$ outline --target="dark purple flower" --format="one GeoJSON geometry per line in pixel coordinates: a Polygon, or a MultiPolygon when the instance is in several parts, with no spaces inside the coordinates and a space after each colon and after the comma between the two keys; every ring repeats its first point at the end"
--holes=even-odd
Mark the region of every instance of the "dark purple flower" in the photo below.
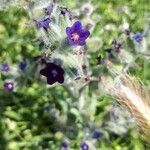
{"type": "Polygon", "coordinates": [[[95,139],[99,139],[102,135],[102,133],[96,130],[92,133],[92,138],[95,139]]]}
{"type": "Polygon", "coordinates": [[[47,83],[51,85],[55,83],[56,82],[63,83],[64,81],[64,70],[59,66],[53,63],[47,63],[45,68],[41,70],[40,69],[40,74],[47,77],[47,83]]]}
{"type": "Polygon", "coordinates": [[[44,9],[46,15],[51,15],[52,11],[53,11],[53,7],[54,7],[53,3],[50,4],[45,8],[44,9]]]}
{"type": "Polygon", "coordinates": [[[8,72],[10,69],[8,64],[6,63],[4,64],[2,64],[1,68],[1,72],[2,71],[8,72]]]}
{"type": "Polygon", "coordinates": [[[62,147],[63,148],[67,150],[68,146],[69,146],[67,141],[65,141],[67,140],[63,141],[61,145],[62,147]]]}
{"type": "Polygon", "coordinates": [[[82,46],[85,45],[85,42],[88,37],[89,37],[90,33],[87,29],[84,29],[81,23],[82,22],[76,21],[71,27],[67,27],[66,29],[67,39],[69,44],[72,45],[78,45],[82,46]]]}
{"type": "Polygon", "coordinates": [[[8,92],[14,91],[13,90],[14,86],[12,82],[5,82],[4,85],[4,89],[8,92]]]}
{"type": "Polygon", "coordinates": [[[42,19],[36,20],[36,26],[39,30],[39,28],[44,28],[47,32],[47,30],[49,27],[49,25],[51,21],[49,17],[47,17],[42,19]]]}
{"type": "Polygon", "coordinates": [[[140,32],[136,32],[133,37],[135,41],[139,43],[143,40],[143,36],[140,32]]]}
{"type": "Polygon", "coordinates": [[[27,65],[26,62],[21,62],[19,65],[20,70],[24,71],[27,65]]]}
{"type": "Polygon", "coordinates": [[[84,150],[89,150],[89,147],[87,143],[85,142],[81,144],[81,149],[84,150]]]}

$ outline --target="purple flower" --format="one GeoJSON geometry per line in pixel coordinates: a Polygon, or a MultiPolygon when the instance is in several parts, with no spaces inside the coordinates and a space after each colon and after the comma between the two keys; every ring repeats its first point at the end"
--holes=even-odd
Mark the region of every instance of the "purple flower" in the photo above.
{"type": "Polygon", "coordinates": [[[89,147],[87,143],[85,142],[81,144],[81,149],[84,150],[89,150],[89,147]]]}
{"type": "Polygon", "coordinates": [[[1,68],[1,72],[2,71],[8,72],[10,69],[8,64],[6,63],[4,64],[2,64],[1,68]]]}
{"type": "Polygon", "coordinates": [[[47,77],[47,83],[51,85],[55,83],[56,82],[63,83],[64,81],[64,70],[59,66],[53,63],[47,63],[45,68],[41,70],[40,69],[40,74],[47,77]]]}
{"type": "Polygon", "coordinates": [[[61,143],[61,147],[65,149],[63,150],[67,150],[69,146],[67,141],[65,140],[61,143]]]}
{"type": "Polygon", "coordinates": [[[143,36],[140,32],[136,32],[133,37],[135,41],[139,43],[143,40],[143,36]]]}
{"type": "Polygon", "coordinates": [[[99,139],[101,136],[102,135],[101,132],[100,132],[96,130],[92,133],[92,138],[95,139],[99,139]]]}
{"type": "Polygon", "coordinates": [[[68,143],[65,141],[62,142],[62,147],[67,148],[68,147],[68,143]]]}
{"type": "Polygon", "coordinates": [[[45,8],[44,9],[46,15],[51,15],[51,14],[53,10],[53,8],[54,6],[52,2],[50,5],[45,8]]]}
{"type": "Polygon", "coordinates": [[[67,39],[69,44],[72,45],[78,45],[82,46],[85,45],[85,42],[88,37],[89,37],[90,33],[87,29],[84,29],[81,23],[82,22],[77,21],[71,26],[73,27],[67,27],[66,29],[67,39]]]}
{"type": "Polygon", "coordinates": [[[51,21],[49,17],[47,17],[42,19],[36,20],[36,26],[39,30],[39,28],[44,28],[47,32],[47,30],[49,27],[49,25],[51,21]]]}
{"type": "Polygon", "coordinates": [[[8,92],[14,91],[13,90],[14,86],[12,82],[5,82],[4,85],[4,89],[8,92]]]}
{"type": "Polygon", "coordinates": [[[27,65],[26,62],[21,62],[19,65],[20,70],[24,71],[27,65]]]}

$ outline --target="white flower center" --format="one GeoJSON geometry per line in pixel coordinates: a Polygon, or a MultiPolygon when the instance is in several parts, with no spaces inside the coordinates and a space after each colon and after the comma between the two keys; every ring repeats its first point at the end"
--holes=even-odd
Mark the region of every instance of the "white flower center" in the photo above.
{"type": "Polygon", "coordinates": [[[13,87],[12,84],[8,84],[8,88],[11,89],[13,87]]]}
{"type": "Polygon", "coordinates": [[[80,36],[76,33],[72,33],[71,38],[74,42],[75,41],[79,40],[80,36]]]}
{"type": "Polygon", "coordinates": [[[54,77],[56,77],[58,73],[57,72],[54,68],[51,72],[54,77]]]}

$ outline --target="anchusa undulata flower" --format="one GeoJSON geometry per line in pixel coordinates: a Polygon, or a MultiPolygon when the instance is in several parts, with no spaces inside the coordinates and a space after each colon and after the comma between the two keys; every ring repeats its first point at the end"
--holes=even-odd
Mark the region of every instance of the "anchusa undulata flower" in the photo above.
{"type": "Polygon", "coordinates": [[[36,26],[38,29],[43,28],[47,31],[49,27],[49,25],[51,21],[49,17],[47,17],[40,19],[36,20],[36,26]]]}
{"type": "Polygon", "coordinates": [[[84,141],[81,145],[81,149],[84,150],[89,150],[89,147],[87,143],[85,142],[84,141]]]}
{"type": "Polygon", "coordinates": [[[94,132],[93,130],[92,137],[94,139],[99,139],[102,135],[102,133],[100,131],[96,130],[94,132]]]}
{"type": "Polygon", "coordinates": [[[61,144],[62,149],[64,150],[68,150],[69,146],[69,144],[67,140],[64,140],[61,144]]]}
{"type": "Polygon", "coordinates": [[[90,34],[90,33],[87,29],[83,28],[83,27],[80,21],[76,21],[71,27],[67,27],[66,30],[67,38],[68,42],[70,45],[74,45],[77,46],[77,45],[81,46],[85,45],[87,37],[88,38],[90,34]]]}
{"type": "Polygon", "coordinates": [[[55,83],[56,82],[58,82],[62,84],[64,81],[64,70],[61,68],[62,67],[53,63],[47,63],[45,68],[40,70],[40,74],[46,77],[47,77],[47,83],[51,85],[55,83]]]}
{"type": "Polygon", "coordinates": [[[136,32],[133,37],[134,40],[139,43],[142,42],[143,38],[143,37],[142,33],[138,32],[136,32]]]}
{"type": "Polygon", "coordinates": [[[10,69],[9,65],[6,63],[2,64],[2,65],[0,69],[1,71],[8,72],[10,69]]]}
{"type": "Polygon", "coordinates": [[[10,92],[12,92],[14,88],[14,84],[11,82],[6,82],[5,81],[4,86],[5,91],[10,92]]]}
{"type": "Polygon", "coordinates": [[[19,69],[23,71],[26,69],[27,64],[24,60],[24,62],[20,62],[19,65],[19,69]]]}

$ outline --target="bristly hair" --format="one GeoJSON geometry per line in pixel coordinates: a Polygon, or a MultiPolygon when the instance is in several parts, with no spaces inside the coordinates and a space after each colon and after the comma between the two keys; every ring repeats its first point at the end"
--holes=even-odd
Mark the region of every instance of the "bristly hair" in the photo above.
{"type": "Polygon", "coordinates": [[[129,110],[132,114],[132,115],[135,119],[139,128],[139,131],[142,136],[143,139],[144,137],[144,140],[150,139],[150,89],[146,88],[140,80],[136,79],[136,78],[126,74],[122,75],[118,78],[115,80],[115,84],[113,86],[107,87],[106,86],[104,87],[108,90],[109,89],[109,93],[111,90],[111,95],[115,96],[118,102],[123,106],[129,110]]]}

